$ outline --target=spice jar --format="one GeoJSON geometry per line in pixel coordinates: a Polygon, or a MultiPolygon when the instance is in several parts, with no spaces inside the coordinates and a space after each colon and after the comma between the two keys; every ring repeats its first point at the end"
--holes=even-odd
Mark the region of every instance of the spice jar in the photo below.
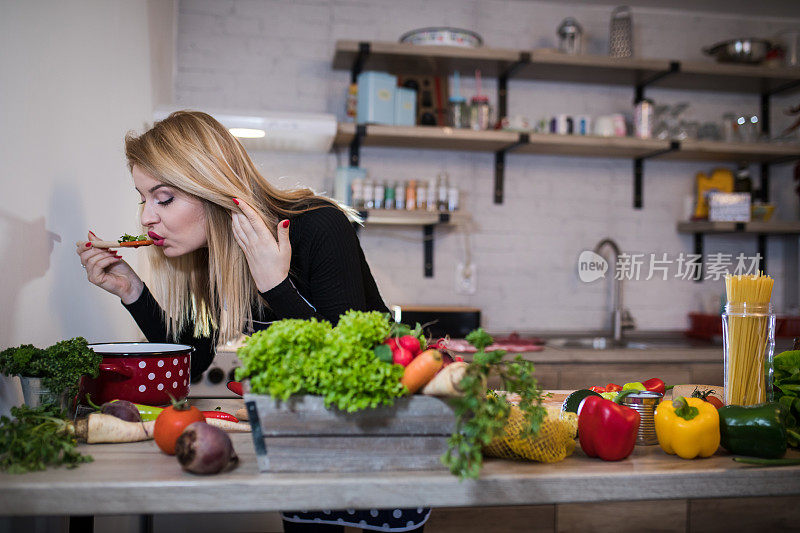
{"type": "Polygon", "coordinates": [[[479,131],[490,129],[491,122],[490,117],[491,110],[488,96],[484,95],[476,95],[471,99],[470,110],[470,122],[471,129],[479,131]]]}
{"type": "Polygon", "coordinates": [[[470,109],[466,102],[466,98],[459,96],[454,96],[449,98],[448,103],[448,126],[455,128],[470,128],[470,109]]]}

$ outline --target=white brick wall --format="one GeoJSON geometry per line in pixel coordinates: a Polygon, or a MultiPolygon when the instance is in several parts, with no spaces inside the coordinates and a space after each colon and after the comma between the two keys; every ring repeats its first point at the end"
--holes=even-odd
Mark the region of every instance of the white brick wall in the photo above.
{"type": "MultiPolygon", "coordinates": [[[[421,229],[362,230],[362,244],[387,303],[469,305],[484,309],[484,325],[492,331],[586,330],[603,327],[607,320],[608,292],[605,283],[582,284],[575,273],[578,254],[609,235],[627,252],[676,254],[693,252],[692,237],[676,234],[675,223],[682,217],[684,196],[692,193],[695,172],[712,170],[714,163],[645,162],[644,210],[632,209],[632,162],[628,160],[511,155],[507,159],[505,204],[492,204],[493,154],[364,148],[361,161],[372,177],[396,180],[433,178],[445,170],[464,192],[462,205],[474,218],[469,239],[478,269],[478,292],[472,296],[457,295],[454,290],[454,267],[465,257],[464,232],[441,227],[436,230],[434,279],[423,278],[421,229]]],[[[285,0],[183,0],[179,6],[176,102],[191,108],[256,108],[335,113],[342,118],[349,73],[330,68],[336,39],[395,41],[403,32],[423,26],[446,25],[469,28],[481,34],[487,46],[516,48],[556,46],[555,29],[565,16],[575,16],[585,29],[587,52],[606,53],[610,7],[511,0],[285,0]]],[[[670,10],[634,9],[635,50],[639,56],[702,60],[701,48],[722,39],[743,35],[769,36],[797,24],[797,20],[758,18],[670,10]]],[[[632,88],[512,80],[509,89],[509,112],[535,118],[560,113],[597,115],[612,112],[631,113],[632,88]]],[[[699,310],[703,294],[724,292],[723,282],[697,283],[673,279],[627,282],[624,297],[641,329],[679,329],[685,327],[687,311],[699,310]]],[[[252,154],[265,175],[288,187],[298,183],[329,191],[336,165],[346,162],[346,156],[263,153],[252,154]]],[[[759,112],[757,96],[653,89],[647,94],[661,103],[691,102],[691,115],[700,121],[718,120],[725,111],[759,112]]],[[[791,167],[773,168],[772,190],[781,218],[798,218],[798,199],[792,194],[791,167]]],[[[706,237],[706,252],[756,253],[756,238],[706,237]]],[[[783,246],[776,240],[769,241],[769,272],[777,277],[774,302],[782,306],[783,246]]],[[[795,101],[778,97],[773,114],[774,129],[787,125],[779,108],[795,101]]],[[[461,92],[467,97],[474,93],[473,81],[465,74],[461,92]]],[[[489,95],[496,95],[495,79],[484,81],[489,95]]]]}

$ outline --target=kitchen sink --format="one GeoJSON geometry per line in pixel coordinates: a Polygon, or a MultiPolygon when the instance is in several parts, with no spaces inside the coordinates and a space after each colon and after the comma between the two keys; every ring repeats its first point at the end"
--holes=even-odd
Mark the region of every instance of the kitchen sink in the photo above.
{"type": "Polygon", "coordinates": [[[662,337],[626,339],[616,342],[613,338],[601,336],[591,336],[589,337],[573,337],[551,338],[546,339],[546,346],[555,348],[600,350],[623,349],[645,350],[650,349],[678,349],[711,348],[715,347],[715,343],[685,338],[666,338],[662,337]]]}

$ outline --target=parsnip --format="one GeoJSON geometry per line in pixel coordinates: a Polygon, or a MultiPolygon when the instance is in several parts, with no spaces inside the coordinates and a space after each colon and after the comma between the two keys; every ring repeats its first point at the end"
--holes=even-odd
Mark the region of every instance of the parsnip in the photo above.
{"type": "Polygon", "coordinates": [[[455,397],[462,396],[464,392],[460,389],[459,385],[465,374],[469,364],[465,362],[454,362],[445,367],[439,372],[426,384],[422,390],[422,394],[437,396],[455,397]]]}
{"type": "Polygon", "coordinates": [[[113,443],[134,442],[148,440],[153,438],[153,428],[155,421],[141,422],[130,422],[122,420],[113,416],[99,413],[94,413],[75,422],[75,433],[77,438],[90,444],[99,443],[113,443]]]}
{"type": "Polygon", "coordinates": [[[234,416],[240,420],[246,421],[249,420],[249,416],[248,412],[246,408],[242,408],[237,410],[234,414],[234,416]]]}
{"type": "Polygon", "coordinates": [[[251,427],[249,423],[239,422],[238,423],[226,420],[214,418],[206,418],[206,423],[224,430],[228,432],[251,432],[251,427]]]}

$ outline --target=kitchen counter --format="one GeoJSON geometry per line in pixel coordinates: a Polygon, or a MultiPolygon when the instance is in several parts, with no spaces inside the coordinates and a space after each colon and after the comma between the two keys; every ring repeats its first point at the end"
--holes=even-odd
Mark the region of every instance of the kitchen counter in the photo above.
{"type": "MultiPolygon", "coordinates": [[[[92,455],[95,461],[73,470],[55,469],[22,475],[0,474],[0,515],[117,514],[248,512],[297,508],[301,509],[428,506],[439,507],[558,504],[569,502],[586,502],[800,495],[800,467],[760,468],[735,463],[724,452],[707,459],[690,461],[667,455],[657,446],[637,447],[633,455],[624,461],[611,463],[585,457],[578,446],[574,455],[559,463],[544,464],[487,459],[480,479],[462,482],[445,471],[406,471],[345,474],[263,474],[258,471],[250,434],[232,434],[233,442],[241,463],[232,472],[206,477],[183,472],[175,458],[162,454],[152,441],[126,444],[82,445],[82,451],[92,455]]],[[[208,401],[229,411],[232,400],[208,401]]],[[[790,457],[800,457],[799,452],[790,452],[790,457]]]]}

